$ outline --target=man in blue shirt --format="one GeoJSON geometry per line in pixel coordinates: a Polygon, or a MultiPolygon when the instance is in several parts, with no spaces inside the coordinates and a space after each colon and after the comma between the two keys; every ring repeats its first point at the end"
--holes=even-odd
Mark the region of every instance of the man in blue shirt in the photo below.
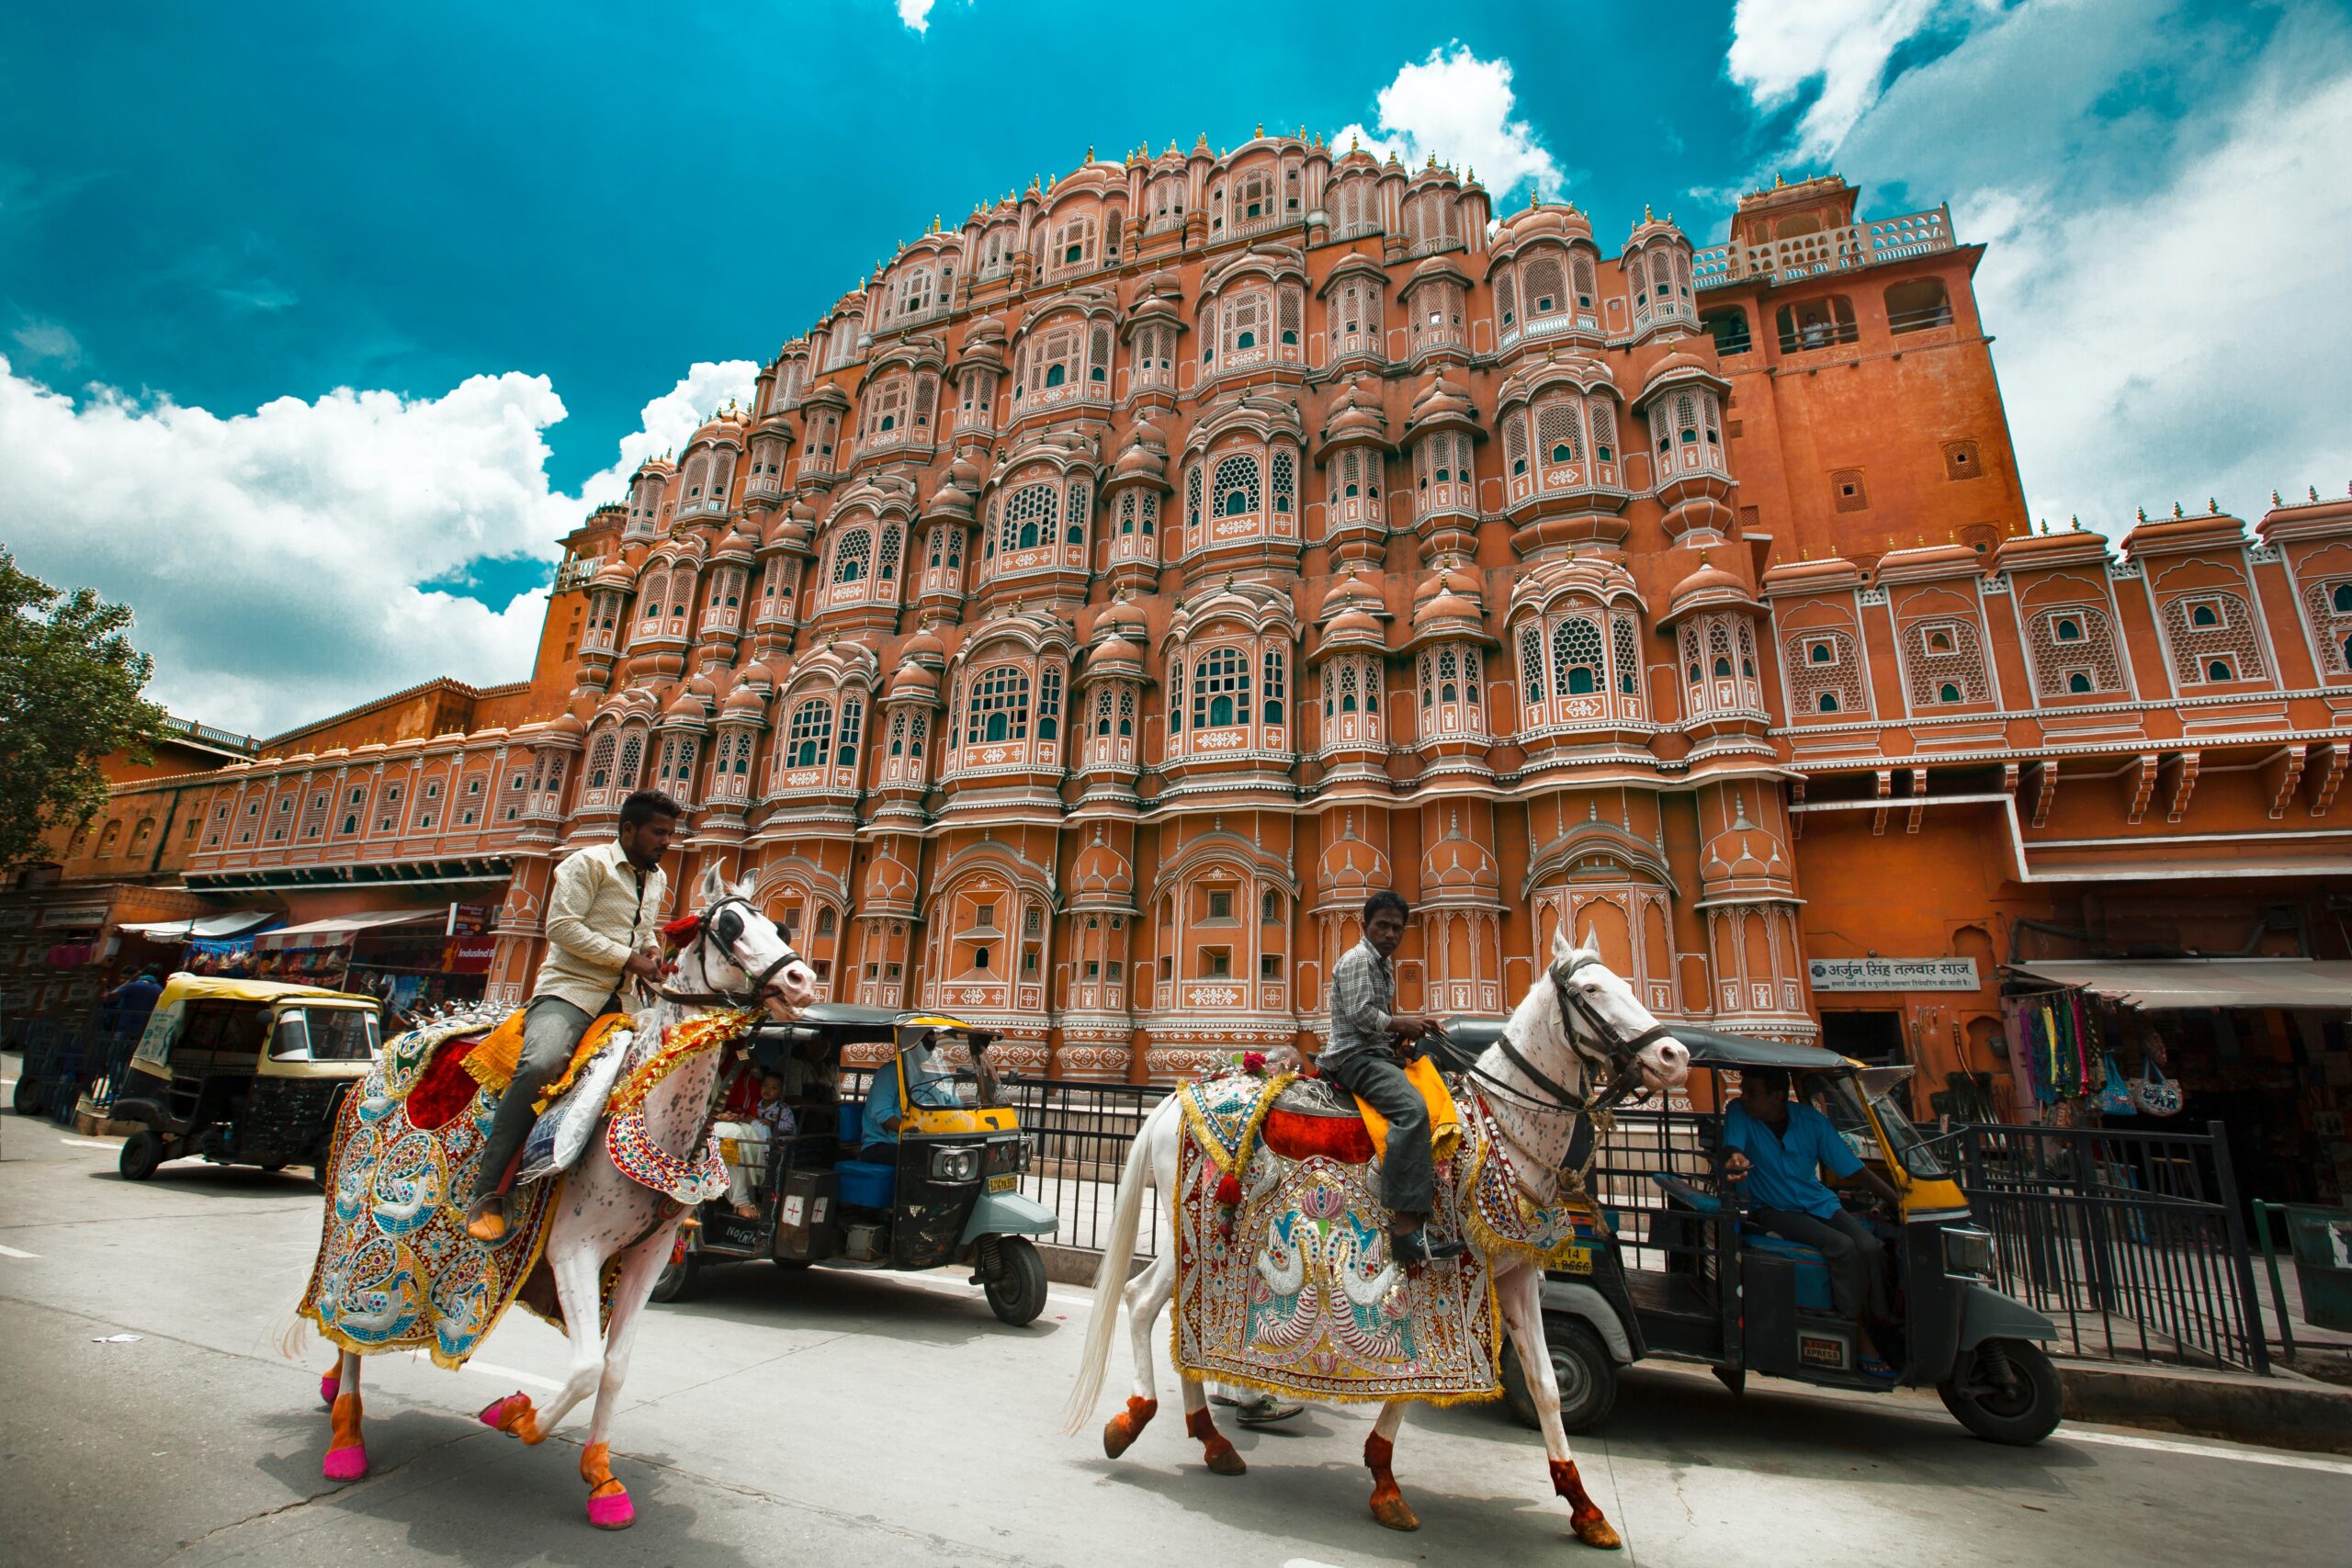
{"type": "Polygon", "coordinates": [[[1724,1174],[1742,1179],[1752,1221],[1770,1233],[1818,1250],[1826,1263],[1838,1314],[1856,1321],[1860,1369],[1874,1375],[1892,1375],[1871,1339],[1868,1324],[1888,1316],[1879,1241],[1865,1222],[1846,1211],[1817,1172],[1824,1166],[1838,1179],[1857,1179],[1884,1201],[1899,1208],[1899,1197],[1888,1181],[1864,1167],[1826,1116],[1808,1105],[1790,1102],[1787,1070],[1757,1066],[1742,1072],[1741,1096],[1726,1111],[1724,1124],[1724,1174]]]}
{"type": "MultiPolygon", "coordinates": [[[[876,1071],[863,1113],[861,1159],[869,1163],[896,1166],[901,1121],[897,1073],[887,1064],[876,1071]]],[[[936,1037],[928,1032],[904,1053],[905,1077],[913,1105],[952,1110],[960,1104],[949,1073],[938,1066],[932,1051],[936,1037]]]]}

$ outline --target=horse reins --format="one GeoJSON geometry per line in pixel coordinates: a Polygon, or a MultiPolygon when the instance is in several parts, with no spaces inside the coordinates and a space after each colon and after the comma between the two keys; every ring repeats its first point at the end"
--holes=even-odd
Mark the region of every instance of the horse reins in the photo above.
{"type": "MultiPolygon", "coordinates": [[[[780,956],[755,976],[744,969],[749,980],[749,992],[741,995],[715,990],[705,992],[674,992],[656,983],[647,987],[657,997],[681,1005],[749,1007],[757,1005],[768,984],[783,967],[801,958],[787,941],[780,956]]],[[[752,908],[750,901],[733,895],[720,899],[693,920],[692,939],[680,943],[681,947],[701,947],[710,939],[715,918],[731,903],[752,908]]]]}

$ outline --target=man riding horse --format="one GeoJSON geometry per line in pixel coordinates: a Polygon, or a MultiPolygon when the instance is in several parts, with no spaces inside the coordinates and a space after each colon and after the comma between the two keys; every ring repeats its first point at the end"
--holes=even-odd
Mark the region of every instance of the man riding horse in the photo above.
{"type": "Polygon", "coordinates": [[[656,938],[667,897],[666,876],[660,865],[684,811],[678,802],[659,791],[640,790],[622,802],[616,840],[578,851],[557,868],[545,926],[548,946],[527,1008],[518,1065],[498,1105],[467,1213],[467,1234],[484,1243],[498,1243],[508,1230],[506,1197],[516,1156],[535,1120],[535,1104],[570,1065],[585,1033],[598,1017],[620,1011],[619,988],[630,976],[652,985],[663,977],[656,938]]]}
{"type": "Polygon", "coordinates": [[[1459,1258],[1467,1248],[1459,1238],[1430,1239],[1425,1224],[1434,1201],[1432,1123],[1423,1094],[1408,1075],[1404,1048],[1438,1029],[1434,1019],[1393,1013],[1394,976],[1390,959],[1401,942],[1411,911],[1406,899],[1385,888],[1371,896],[1363,910],[1363,940],[1340,959],[1333,971],[1330,1043],[1317,1056],[1317,1070],[1374,1108],[1388,1122],[1387,1148],[1381,1168],[1381,1194],[1391,1217],[1391,1258],[1404,1265],[1459,1258]]]}

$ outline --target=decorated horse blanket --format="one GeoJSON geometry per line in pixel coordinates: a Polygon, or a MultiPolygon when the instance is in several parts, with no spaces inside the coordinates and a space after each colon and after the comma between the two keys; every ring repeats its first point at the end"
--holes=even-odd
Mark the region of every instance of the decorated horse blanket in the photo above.
{"type": "Polygon", "coordinates": [[[1412,1398],[1445,1404],[1498,1397],[1503,1330],[1493,1271],[1519,1258],[1542,1267],[1566,1258],[1577,1247],[1579,1211],[1567,1203],[1542,1207],[1526,1197],[1511,1168],[1508,1147],[1482,1099],[1455,1086],[1464,1135],[1437,1163],[1434,1231],[1465,1237],[1472,1250],[1459,1260],[1408,1269],[1390,1259],[1386,1213],[1379,1200],[1379,1166],[1360,1120],[1301,1115],[1276,1108],[1291,1077],[1239,1074],[1189,1083],[1178,1091],[1184,1124],[1172,1207],[1177,1265],[1172,1358],[1182,1375],[1261,1388],[1292,1397],[1340,1402],[1412,1398]]]}

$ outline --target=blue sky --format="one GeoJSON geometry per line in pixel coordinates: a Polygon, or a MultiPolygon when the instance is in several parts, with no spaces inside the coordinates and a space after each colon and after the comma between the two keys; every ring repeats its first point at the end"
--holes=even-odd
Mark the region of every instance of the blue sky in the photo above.
{"type": "Polygon", "coordinates": [[[1980,284],[2034,506],[2110,526],[2178,497],[2258,513],[2270,486],[2343,483],[2347,334],[2312,317],[2352,244],[2341,170],[2352,148],[2352,34],[2340,6],[2113,0],[1748,0],[1739,5],[1352,6],[1340,26],[1261,6],[1159,10],[990,0],[869,0],[648,8],[581,5],[201,7],[98,1],[76,7],[11,7],[12,85],[0,108],[0,533],[28,567],[131,601],[172,705],[209,721],[267,730],[442,671],[482,682],[521,673],[555,536],[644,452],[659,449],[929,219],[1137,141],[1236,144],[1258,123],[1343,135],[1351,127],[1477,167],[1489,183],[1573,196],[1608,235],[1652,202],[1705,243],[1721,237],[1736,193],[1780,170],[1840,169],[1876,214],[1951,200],[1961,238],[1993,244],[1980,284]],[[2293,254],[2246,294],[2245,238],[2267,231],[2293,254]],[[2319,355],[2280,361],[2273,333],[2287,320],[2319,355]]]}

